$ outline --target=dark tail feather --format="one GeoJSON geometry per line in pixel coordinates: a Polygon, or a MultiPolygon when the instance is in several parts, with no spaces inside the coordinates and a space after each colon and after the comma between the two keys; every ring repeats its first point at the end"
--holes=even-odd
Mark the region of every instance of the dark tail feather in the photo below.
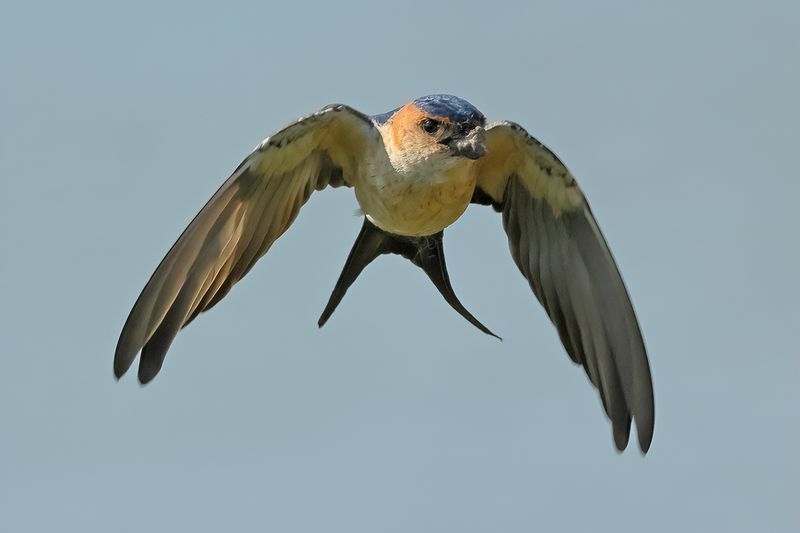
{"type": "Polygon", "coordinates": [[[386,233],[376,227],[365,218],[362,228],[350,252],[343,269],[326,306],[318,321],[318,326],[322,327],[331,316],[349,288],[366,266],[376,258],[385,253],[392,253],[387,246],[390,242],[386,233]]]}
{"type": "Polygon", "coordinates": [[[451,307],[482,332],[500,339],[469,312],[458,299],[451,286],[445,263],[443,245],[443,231],[428,237],[404,237],[385,232],[365,218],[361,231],[351,251],[327,305],[318,322],[320,328],[327,321],[341,301],[347,290],[366,266],[376,258],[384,254],[398,254],[408,259],[425,272],[451,307]]]}
{"type": "Polygon", "coordinates": [[[443,245],[443,231],[435,235],[419,239],[421,243],[413,257],[404,256],[408,258],[416,265],[425,271],[428,276],[450,306],[469,322],[483,332],[496,338],[501,339],[478,320],[463,306],[455,294],[450,282],[446,266],[443,245]]]}

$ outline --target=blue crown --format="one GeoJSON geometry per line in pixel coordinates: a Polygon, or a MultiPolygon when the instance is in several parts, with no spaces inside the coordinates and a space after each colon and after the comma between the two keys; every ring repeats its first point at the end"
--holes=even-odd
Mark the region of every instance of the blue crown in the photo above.
{"type": "Polygon", "coordinates": [[[456,122],[461,122],[471,120],[476,120],[480,121],[484,120],[483,114],[471,104],[463,99],[452,95],[442,94],[436,94],[421,97],[414,100],[412,103],[422,110],[433,115],[444,117],[456,122]]]}

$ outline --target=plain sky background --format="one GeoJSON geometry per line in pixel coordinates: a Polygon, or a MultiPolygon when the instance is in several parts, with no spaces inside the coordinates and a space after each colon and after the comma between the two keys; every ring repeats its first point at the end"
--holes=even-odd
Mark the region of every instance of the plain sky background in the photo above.
{"type": "Polygon", "coordinates": [[[800,11],[796,2],[505,2],[313,4],[298,2],[28,2],[4,4],[0,27],[0,532],[375,532],[800,531],[800,393],[799,183],[800,11]],[[445,233],[454,288],[467,307],[505,341],[485,337],[450,309],[421,272],[399,257],[382,258],[367,269],[324,329],[315,326],[361,224],[353,192],[342,189],[315,195],[290,230],[222,303],[179,335],[157,380],[141,388],[131,373],[118,382],[112,376],[113,348],[134,300],[162,256],[204,202],[258,141],[294,119],[336,101],[376,114],[433,91],[466,97],[491,119],[515,119],[561,156],[580,182],[615,254],[634,301],[649,349],[656,393],[656,429],[652,449],[644,459],[633,445],[618,455],[598,397],[581,370],[569,361],[552,327],[511,260],[498,215],[477,205],[445,233]]]}

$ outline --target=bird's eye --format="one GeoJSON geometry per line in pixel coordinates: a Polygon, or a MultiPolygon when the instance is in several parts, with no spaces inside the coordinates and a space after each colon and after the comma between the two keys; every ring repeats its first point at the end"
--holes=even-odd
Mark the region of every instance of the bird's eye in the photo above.
{"type": "Polygon", "coordinates": [[[434,134],[438,130],[440,126],[440,122],[432,119],[425,119],[421,124],[422,129],[429,134],[434,134]]]}

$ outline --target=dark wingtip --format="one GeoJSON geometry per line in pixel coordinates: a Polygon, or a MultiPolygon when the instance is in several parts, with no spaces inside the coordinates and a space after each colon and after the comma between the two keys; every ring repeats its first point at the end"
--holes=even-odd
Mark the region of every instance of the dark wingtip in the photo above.
{"type": "Polygon", "coordinates": [[[151,365],[144,364],[140,361],[138,372],[138,380],[140,384],[144,386],[154,379],[154,378],[158,373],[160,369],[160,365],[156,368],[152,368],[151,365]]]}
{"type": "MultiPolygon", "coordinates": [[[[616,450],[621,453],[626,449],[630,438],[631,420],[629,417],[624,423],[616,424],[612,423],[613,429],[613,436],[616,450]]],[[[653,435],[653,423],[647,423],[639,424],[638,418],[636,421],[638,442],[640,451],[643,456],[647,454],[651,446],[653,435]]]]}
{"type": "Polygon", "coordinates": [[[652,424],[648,425],[644,425],[640,429],[637,421],[637,430],[640,448],[642,455],[647,454],[650,448],[652,441],[654,429],[652,424]]]}
{"type": "Polygon", "coordinates": [[[123,357],[121,353],[117,351],[114,358],[113,365],[113,372],[116,379],[119,380],[127,371],[131,367],[132,360],[129,362],[127,357],[123,357]]]}
{"type": "MultiPolygon", "coordinates": [[[[613,436],[616,449],[620,454],[626,449],[630,438],[631,421],[630,417],[625,424],[613,424],[613,436]]],[[[653,434],[653,428],[652,424],[643,424],[640,429],[637,419],[637,435],[639,444],[639,448],[643,456],[647,454],[651,445],[653,434]]]]}
{"type": "Polygon", "coordinates": [[[161,369],[168,349],[172,339],[168,337],[165,342],[158,342],[166,339],[155,339],[155,342],[151,340],[143,349],[139,362],[137,376],[141,385],[145,385],[154,379],[161,369]]]}
{"type": "Polygon", "coordinates": [[[631,420],[630,417],[625,417],[625,419],[619,423],[613,423],[613,436],[616,448],[619,453],[625,450],[628,444],[630,435],[631,420]]]}

